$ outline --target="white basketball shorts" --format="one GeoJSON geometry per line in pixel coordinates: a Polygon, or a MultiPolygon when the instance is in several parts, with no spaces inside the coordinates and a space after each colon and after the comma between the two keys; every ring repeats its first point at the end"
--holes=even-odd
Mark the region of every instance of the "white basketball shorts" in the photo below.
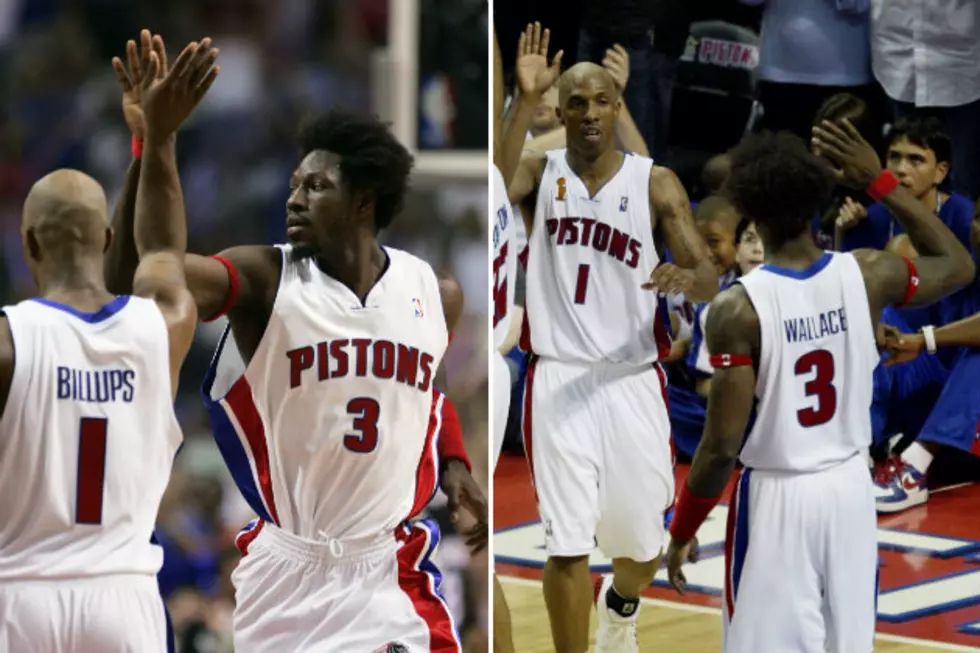
{"type": "Polygon", "coordinates": [[[493,358],[493,420],[494,470],[501,452],[505,435],[510,404],[511,390],[511,377],[509,369],[503,356],[495,351],[493,358]]]}
{"type": "Polygon", "coordinates": [[[66,653],[87,652],[110,653],[166,653],[174,651],[173,637],[155,576],[135,575],[119,575],[95,578],[66,580],[22,581],[0,583],[0,653],[66,653]]]}
{"type": "Polygon", "coordinates": [[[878,558],[876,513],[871,480],[863,455],[857,455],[846,462],[825,471],[807,474],[791,474],[747,469],[742,472],[731,499],[726,544],[726,577],[724,601],[724,653],[757,653],[761,651],[797,651],[801,653],[869,653],[873,650],[876,612],[878,558]]]}
{"type": "Polygon", "coordinates": [[[545,547],[550,556],[572,557],[589,554],[597,545],[606,556],[646,562],[660,555],[664,539],[664,515],[674,496],[673,460],[663,372],[659,366],[586,365],[532,357],[527,374],[524,411],[524,439],[545,532],[545,547]]]}
{"type": "Polygon", "coordinates": [[[236,589],[236,607],[233,620],[235,651],[287,651],[291,653],[384,652],[390,644],[399,644],[406,653],[462,653],[456,626],[438,587],[442,577],[430,559],[440,539],[437,525],[429,519],[399,528],[395,534],[368,542],[317,542],[298,537],[262,521],[253,522],[238,535],[238,544],[244,555],[231,577],[236,589]]]}

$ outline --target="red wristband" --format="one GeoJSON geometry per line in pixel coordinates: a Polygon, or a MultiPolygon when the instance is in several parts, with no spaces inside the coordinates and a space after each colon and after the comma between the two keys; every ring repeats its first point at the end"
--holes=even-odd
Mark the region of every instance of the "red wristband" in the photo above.
{"type": "Polygon", "coordinates": [[[751,356],[747,355],[731,354],[709,354],[709,363],[714,368],[728,368],[742,366],[750,366],[753,362],[751,356]]]}
{"type": "Polygon", "coordinates": [[[202,322],[210,322],[215,320],[227,313],[234,304],[237,298],[240,287],[240,280],[238,270],[231,261],[224,257],[219,255],[215,255],[208,257],[220,262],[226,269],[229,279],[229,291],[221,307],[214,314],[201,319],[202,322]]]}
{"type": "Polygon", "coordinates": [[[916,267],[912,261],[905,257],[901,257],[908,267],[909,273],[909,278],[907,287],[903,298],[901,302],[894,307],[898,308],[907,305],[912,299],[916,292],[920,282],[916,267]]]}
{"type": "Polygon", "coordinates": [[[705,498],[694,495],[685,483],[676,502],[676,510],[669,530],[673,540],[680,542],[689,542],[696,534],[698,529],[711,511],[718,502],[721,497],[705,498]]]}
{"type": "Polygon", "coordinates": [[[899,180],[888,170],[884,170],[866,187],[866,193],[876,201],[879,201],[891,193],[899,184],[899,180]]]}
{"type": "Polygon", "coordinates": [[[437,449],[441,464],[453,458],[463,462],[469,471],[472,472],[471,464],[465,449],[460,421],[455,406],[448,396],[445,396],[442,405],[442,423],[437,445],[437,449]]]}
{"type": "Polygon", "coordinates": [[[141,159],[143,147],[143,141],[138,139],[134,133],[131,140],[131,147],[132,155],[134,159],[141,159]]]}

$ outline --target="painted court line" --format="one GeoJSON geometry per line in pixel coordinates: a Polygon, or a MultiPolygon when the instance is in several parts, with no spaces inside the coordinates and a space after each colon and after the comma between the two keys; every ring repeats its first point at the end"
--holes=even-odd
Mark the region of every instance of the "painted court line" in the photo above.
{"type": "MultiPolygon", "coordinates": [[[[876,639],[883,641],[921,646],[930,648],[963,653],[978,653],[979,648],[938,641],[899,636],[883,633],[876,633],[876,639]]],[[[646,604],[704,614],[710,614],[716,616],[721,616],[721,610],[717,608],[695,605],[643,596],[641,602],[646,604]]],[[[497,575],[501,583],[540,588],[543,582],[537,580],[503,575],[497,575]]]]}

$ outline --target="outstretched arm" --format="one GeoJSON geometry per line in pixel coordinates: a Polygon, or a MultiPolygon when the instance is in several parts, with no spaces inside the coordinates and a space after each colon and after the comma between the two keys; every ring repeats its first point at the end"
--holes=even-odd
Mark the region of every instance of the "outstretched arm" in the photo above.
{"type": "Polygon", "coordinates": [[[878,155],[848,120],[837,124],[826,121],[814,129],[814,149],[832,164],[832,171],[838,182],[859,189],[868,189],[869,194],[883,202],[905,228],[913,245],[920,255],[914,264],[890,253],[859,249],[854,252],[863,269],[873,315],[876,320],[882,306],[896,304],[927,305],[960,289],[972,280],[975,274],[975,267],[969,252],[942,221],[888,172],[883,172],[878,155]]]}
{"type": "Polygon", "coordinates": [[[715,367],[707,408],[705,428],[685,484],[680,493],[676,511],[670,530],[672,538],[668,554],[668,575],[673,586],[679,591],[683,590],[685,580],[680,568],[684,560],[689,558],[691,544],[699,527],[718,501],[734,468],[752,409],[756,384],[755,360],[758,354],[760,338],[758,317],[742,286],[737,284],[723,292],[712,302],[708,315],[705,334],[715,367]]]}
{"type": "Polygon", "coordinates": [[[211,86],[219,70],[213,66],[218,51],[210,48],[210,40],[206,39],[200,43],[190,45],[183,51],[170,72],[164,76],[161,62],[156,52],[151,53],[151,64],[142,83],[142,102],[146,125],[144,163],[138,187],[135,209],[134,239],[140,260],[133,281],[134,294],[155,300],[168,326],[169,338],[172,393],[176,395],[180,369],[192,342],[197,319],[197,311],[186,283],[184,268],[187,233],[183,199],[176,162],[174,134],[211,86]]]}
{"type": "Polygon", "coordinates": [[[689,198],[685,190],[674,172],[664,167],[653,166],[650,180],[650,204],[654,229],[666,245],[677,266],[663,265],[654,271],[645,287],[656,288],[662,292],[685,293],[688,299],[697,302],[711,301],[718,293],[718,274],[711,261],[709,251],[695,226],[689,198]]]}
{"type": "Polygon", "coordinates": [[[114,234],[104,260],[104,273],[107,289],[114,294],[128,294],[132,292],[133,280],[139,260],[133,234],[133,225],[138,184],[141,172],[140,148],[146,135],[141,100],[141,93],[143,76],[149,68],[151,52],[156,52],[158,58],[159,74],[166,75],[169,70],[164,42],[159,35],[153,35],[147,30],[141,30],[139,52],[134,40],[127,41],[126,52],[127,62],[125,66],[120,58],[113,58],[112,63],[121,91],[123,116],[134,141],[133,158],[126,172],[122,189],[115,208],[111,224],[114,234]]]}

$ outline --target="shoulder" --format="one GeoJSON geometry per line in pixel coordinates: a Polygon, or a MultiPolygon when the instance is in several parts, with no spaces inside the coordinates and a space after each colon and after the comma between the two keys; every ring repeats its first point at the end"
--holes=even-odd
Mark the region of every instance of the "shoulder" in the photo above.
{"type": "MultiPolygon", "coordinates": [[[[719,351],[737,343],[753,344],[757,342],[760,325],[758,315],[742,283],[736,283],[715,296],[709,306],[705,323],[705,335],[710,350],[719,351]]],[[[728,353],[742,353],[733,350],[728,353]]]]}
{"type": "Polygon", "coordinates": [[[668,203],[683,202],[689,206],[690,201],[678,177],[674,171],[664,166],[651,165],[649,179],[650,196],[651,202],[659,203],[668,203]]]}

